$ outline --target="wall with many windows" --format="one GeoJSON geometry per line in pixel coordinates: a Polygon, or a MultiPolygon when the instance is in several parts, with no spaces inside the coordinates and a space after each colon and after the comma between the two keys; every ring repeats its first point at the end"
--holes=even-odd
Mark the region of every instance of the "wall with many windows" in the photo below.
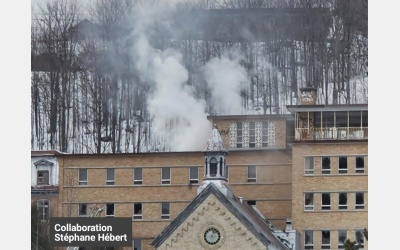
{"type": "Polygon", "coordinates": [[[293,189],[292,194],[292,212],[293,226],[304,235],[302,243],[305,249],[340,249],[341,238],[346,237],[353,240],[364,241],[359,236],[358,231],[368,227],[368,142],[347,142],[345,143],[294,143],[292,150],[293,161],[292,178],[293,189]]]}
{"type": "MultiPolygon", "coordinates": [[[[88,216],[92,206],[104,206],[107,210],[100,216],[132,217],[133,237],[138,245],[140,241],[144,249],[149,249],[147,245],[156,236],[196,197],[198,184],[202,182],[204,174],[204,154],[200,152],[184,152],[180,153],[157,153],[106,155],[65,155],[61,168],[63,173],[60,177],[60,210],[63,216],[88,216]]],[[[228,168],[228,182],[235,195],[242,196],[245,201],[257,207],[277,228],[284,229],[286,220],[291,217],[291,151],[285,150],[270,150],[251,149],[244,151],[229,152],[226,160],[228,168]]]]}

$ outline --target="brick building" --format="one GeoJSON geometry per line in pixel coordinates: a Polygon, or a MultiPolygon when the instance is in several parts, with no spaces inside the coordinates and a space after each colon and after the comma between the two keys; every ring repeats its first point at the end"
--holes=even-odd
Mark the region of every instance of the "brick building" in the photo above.
{"type": "MultiPolygon", "coordinates": [[[[367,227],[368,211],[368,105],[315,105],[315,89],[302,89],[301,105],[287,106],[292,115],[265,115],[209,116],[210,123],[217,125],[219,133],[229,153],[225,158],[226,168],[225,177],[234,196],[243,200],[268,221],[276,232],[287,230],[287,219],[291,220],[294,229],[300,233],[300,249],[341,249],[343,240],[348,238],[363,244],[364,249],[368,249],[368,242],[364,240],[361,231],[367,227]]],[[[59,178],[57,216],[87,216],[92,206],[105,206],[105,212],[100,216],[132,217],[133,239],[133,249],[155,249],[151,244],[197,196],[197,190],[206,175],[204,152],[158,152],[134,154],[63,154],[58,156],[59,178]]],[[[207,138],[197,138],[203,140],[206,145],[207,138]]]]}

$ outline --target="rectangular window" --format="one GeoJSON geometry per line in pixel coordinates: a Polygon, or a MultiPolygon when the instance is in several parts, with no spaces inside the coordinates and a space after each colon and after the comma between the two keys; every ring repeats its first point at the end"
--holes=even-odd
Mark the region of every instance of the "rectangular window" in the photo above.
{"type": "Polygon", "coordinates": [[[229,176],[229,172],[228,165],[226,165],[226,178],[229,183],[229,178],[228,180],[229,176]]]}
{"type": "Polygon", "coordinates": [[[344,244],[347,238],[347,231],[345,230],[339,230],[338,233],[338,248],[340,249],[344,249],[344,244]]]}
{"type": "Polygon", "coordinates": [[[238,122],[237,125],[237,132],[236,130],[237,134],[236,138],[237,140],[237,148],[242,148],[243,146],[243,138],[242,131],[243,133],[242,123],[238,122]]]}
{"type": "Polygon", "coordinates": [[[170,167],[162,167],[162,173],[161,171],[162,177],[162,181],[161,179],[162,184],[169,184],[171,183],[170,172],[170,167]]]}
{"type": "Polygon", "coordinates": [[[132,244],[133,246],[133,250],[142,250],[142,240],[140,239],[133,239],[133,243],[132,244]]]}
{"type": "Polygon", "coordinates": [[[312,193],[305,193],[304,208],[304,210],[314,210],[314,194],[312,193]]]}
{"type": "Polygon", "coordinates": [[[107,168],[106,171],[106,185],[114,185],[115,183],[115,169],[111,168],[107,168]]]}
{"type": "Polygon", "coordinates": [[[37,201],[37,205],[39,220],[41,221],[45,221],[49,220],[49,201],[47,200],[39,200],[37,201]]]}
{"type": "Polygon", "coordinates": [[[256,139],[255,130],[256,132],[255,126],[255,122],[249,122],[249,148],[255,148],[256,143],[256,139]]]}
{"type": "Polygon", "coordinates": [[[322,198],[321,209],[324,210],[330,210],[331,208],[330,193],[322,193],[322,198]]]}
{"type": "Polygon", "coordinates": [[[347,157],[339,157],[339,162],[338,173],[341,174],[347,174],[348,170],[347,161],[347,157]]]}
{"type": "Polygon", "coordinates": [[[87,185],[88,177],[87,170],[86,168],[84,169],[79,169],[79,185],[87,185]]]}
{"type": "Polygon", "coordinates": [[[321,245],[321,249],[328,249],[332,248],[330,246],[330,231],[322,231],[322,238],[321,245]]]}
{"type": "Polygon", "coordinates": [[[195,184],[199,182],[199,174],[198,174],[199,172],[198,167],[190,167],[189,172],[189,183],[191,184],[195,184]]]}
{"type": "Polygon", "coordinates": [[[134,185],[141,185],[143,180],[142,173],[142,168],[134,168],[134,185]]]}
{"type": "Polygon", "coordinates": [[[338,193],[339,199],[338,209],[343,210],[348,208],[347,201],[347,193],[338,193]]]}
{"type": "Polygon", "coordinates": [[[304,232],[304,249],[314,249],[313,232],[314,231],[307,230],[305,231],[304,232]]]}
{"type": "Polygon", "coordinates": [[[87,205],[86,203],[83,203],[79,204],[79,216],[82,217],[86,217],[87,215],[87,205]]]}
{"type": "Polygon", "coordinates": [[[314,157],[308,157],[310,156],[306,157],[305,158],[305,174],[308,175],[308,174],[313,175],[314,173],[314,157]]]}
{"type": "Polygon", "coordinates": [[[362,249],[364,248],[364,237],[363,230],[355,230],[355,240],[357,244],[357,246],[361,247],[359,248],[362,249]]]}
{"type": "Polygon", "coordinates": [[[331,172],[331,162],[330,157],[323,157],[321,158],[322,162],[322,174],[330,174],[331,172]]]}
{"type": "Polygon", "coordinates": [[[161,207],[161,219],[170,219],[170,203],[168,202],[162,202],[161,207]]]}
{"type": "Polygon", "coordinates": [[[362,156],[357,156],[356,159],[356,164],[355,173],[363,173],[365,172],[364,167],[364,157],[362,156]]]}
{"type": "Polygon", "coordinates": [[[256,182],[256,166],[248,166],[247,182],[252,183],[252,182],[256,182]]]}
{"type": "Polygon", "coordinates": [[[37,185],[49,185],[49,171],[37,171],[37,185]]]}
{"type": "Polygon", "coordinates": [[[113,203],[110,203],[106,204],[106,217],[114,217],[114,205],[113,203]]]}
{"type": "Polygon", "coordinates": [[[359,192],[355,194],[357,195],[356,196],[355,209],[364,209],[364,194],[365,193],[359,192]]]}
{"type": "Polygon", "coordinates": [[[268,122],[262,122],[262,147],[268,147],[268,122]]]}
{"type": "Polygon", "coordinates": [[[252,206],[255,205],[256,205],[256,201],[254,200],[249,200],[248,199],[247,204],[252,206]]]}
{"type": "Polygon", "coordinates": [[[142,203],[134,203],[133,219],[135,220],[138,219],[142,219],[142,203]]]}

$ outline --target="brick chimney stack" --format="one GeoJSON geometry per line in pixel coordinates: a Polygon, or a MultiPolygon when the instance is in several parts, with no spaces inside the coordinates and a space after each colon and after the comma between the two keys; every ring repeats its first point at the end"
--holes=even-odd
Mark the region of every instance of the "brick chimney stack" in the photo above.
{"type": "Polygon", "coordinates": [[[300,88],[300,105],[316,105],[317,97],[317,89],[313,87],[303,87],[305,88],[300,88]]]}

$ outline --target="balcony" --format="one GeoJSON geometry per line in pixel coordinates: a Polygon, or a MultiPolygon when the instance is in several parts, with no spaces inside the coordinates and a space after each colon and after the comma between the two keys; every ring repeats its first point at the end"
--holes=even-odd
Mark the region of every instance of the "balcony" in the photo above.
{"type": "Polygon", "coordinates": [[[332,127],[328,128],[295,128],[295,141],[312,140],[368,140],[368,127],[332,127]]]}

